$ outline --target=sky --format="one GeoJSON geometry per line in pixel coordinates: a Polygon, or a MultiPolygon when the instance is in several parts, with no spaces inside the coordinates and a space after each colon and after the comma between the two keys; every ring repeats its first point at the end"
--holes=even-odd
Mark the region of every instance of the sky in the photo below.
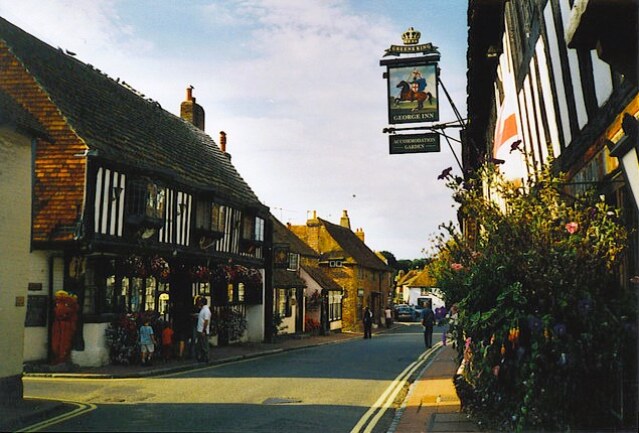
{"type": "MultiPolygon", "coordinates": [[[[453,141],[453,151],[442,138],[440,153],[389,154],[388,121],[385,70],[379,63],[389,45],[402,45],[401,34],[411,26],[422,33],[420,43],[432,43],[441,52],[440,77],[462,117],[466,116],[466,87],[467,1],[458,0],[72,0],[0,1],[0,16],[47,43],[76,53],[76,57],[114,78],[120,78],[177,116],[188,86],[194,86],[193,95],[206,112],[205,130],[217,143],[220,130],[227,133],[227,149],[237,170],[275,217],[284,223],[304,224],[315,209],[319,217],[338,224],[343,211],[347,209],[352,229],[363,228],[366,244],[375,251],[389,251],[398,259],[420,259],[430,253],[432,237],[440,232],[439,224],[457,220],[451,192],[437,176],[447,167],[453,167],[453,174],[460,174],[454,154],[461,158],[460,146],[453,141]]],[[[440,87],[440,122],[456,121],[455,114],[440,87]]],[[[428,126],[424,123],[396,127],[428,126]]],[[[450,136],[460,137],[456,128],[450,136]]]]}

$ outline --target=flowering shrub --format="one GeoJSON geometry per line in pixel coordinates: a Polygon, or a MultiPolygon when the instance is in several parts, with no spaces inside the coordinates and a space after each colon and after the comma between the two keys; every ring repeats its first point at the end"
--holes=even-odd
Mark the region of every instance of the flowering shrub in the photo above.
{"type": "Polygon", "coordinates": [[[450,304],[459,304],[457,347],[465,368],[462,379],[455,381],[464,407],[487,427],[511,431],[609,427],[621,424],[619,398],[622,374],[636,364],[636,300],[620,286],[614,274],[625,248],[627,234],[617,212],[600,199],[590,195],[574,198],[564,193],[562,176],[555,177],[547,171],[541,172],[524,189],[505,182],[490,164],[476,178],[467,181],[444,174],[469,228],[463,237],[452,224],[442,226],[444,231],[436,240],[437,256],[429,268],[450,304]],[[503,199],[499,204],[485,198],[480,186],[503,199]]]}
{"type": "Polygon", "coordinates": [[[108,326],[105,332],[107,344],[109,348],[109,355],[110,359],[113,364],[129,365],[135,362],[138,351],[138,318],[136,314],[124,314],[119,318],[108,326]]]}
{"type": "Polygon", "coordinates": [[[314,310],[320,307],[321,303],[321,296],[318,290],[315,290],[311,295],[307,297],[306,301],[306,305],[307,309],[312,310],[314,310]]]}
{"type": "Polygon", "coordinates": [[[310,334],[316,335],[318,334],[320,329],[320,322],[310,317],[307,317],[305,321],[305,326],[304,328],[307,333],[312,333],[310,334]]]}
{"type": "Polygon", "coordinates": [[[239,340],[247,329],[247,323],[246,319],[241,312],[237,311],[231,307],[232,308],[222,308],[218,310],[212,315],[211,322],[211,335],[217,335],[224,332],[228,335],[229,341],[239,340]]]}

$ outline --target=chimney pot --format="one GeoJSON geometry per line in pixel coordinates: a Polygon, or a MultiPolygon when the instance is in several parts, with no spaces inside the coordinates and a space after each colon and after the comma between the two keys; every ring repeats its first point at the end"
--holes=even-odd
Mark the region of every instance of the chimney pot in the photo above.
{"type": "Polygon", "coordinates": [[[225,153],[226,153],[226,142],[227,144],[226,134],[224,131],[220,131],[219,135],[220,147],[221,151],[225,153]]]}

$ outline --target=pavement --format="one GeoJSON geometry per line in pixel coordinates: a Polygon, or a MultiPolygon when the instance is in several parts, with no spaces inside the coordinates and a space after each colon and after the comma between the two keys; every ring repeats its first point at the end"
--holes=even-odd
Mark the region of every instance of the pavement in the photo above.
{"type": "Polygon", "coordinates": [[[454,432],[477,432],[481,431],[461,410],[461,404],[452,381],[458,367],[457,353],[450,345],[446,346],[436,343],[437,350],[435,354],[425,366],[417,378],[411,385],[397,415],[398,420],[392,433],[454,432]]]}
{"type": "MultiPolygon", "coordinates": [[[[442,346],[440,342],[436,346],[435,355],[429,360],[410,386],[405,399],[395,416],[395,420],[388,433],[455,432],[479,432],[478,427],[469,421],[460,409],[460,403],[456,394],[452,379],[457,368],[456,353],[450,346],[442,346]]],[[[213,365],[288,351],[313,346],[338,343],[362,337],[361,333],[345,333],[332,333],[327,336],[279,336],[274,343],[244,343],[212,348],[209,353],[209,364],[213,365]]],[[[194,360],[171,360],[167,362],[155,360],[153,366],[127,365],[109,365],[101,367],[71,367],[57,370],[31,368],[23,376],[60,378],[65,377],[103,379],[147,377],[189,370],[202,367],[202,363],[194,360]]],[[[26,398],[8,405],[0,405],[0,432],[20,431],[40,422],[77,410],[78,405],[71,402],[26,398]]],[[[377,328],[372,335],[388,331],[383,328],[377,328]]]]}

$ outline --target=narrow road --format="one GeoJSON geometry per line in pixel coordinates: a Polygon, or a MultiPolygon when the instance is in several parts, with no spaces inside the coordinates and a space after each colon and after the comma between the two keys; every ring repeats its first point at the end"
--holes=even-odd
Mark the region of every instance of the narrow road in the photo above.
{"type": "Polygon", "coordinates": [[[421,328],[418,324],[404,324],[390,332],[380,334],[369,340],[356,339],[337,344],[319,346],[159,377],[136,379],[75,379],[25,378],[25,396],[79,402],[79,415],[54,423],[41,425],[41,431],[173,431],[244,432],[344,432],[359,431],[386,432],[403,395],[397,380],[406,378],[410,367],[416,374],[416,362],[424,352],[421,328]],[[369,408],[382,404],[390,406],[375,417],[369,408]]]}

